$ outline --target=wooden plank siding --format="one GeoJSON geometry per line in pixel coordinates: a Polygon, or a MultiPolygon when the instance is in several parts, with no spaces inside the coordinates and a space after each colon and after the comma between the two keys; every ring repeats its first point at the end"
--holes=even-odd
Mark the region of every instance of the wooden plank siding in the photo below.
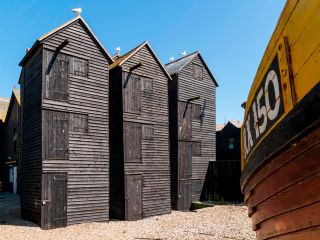
{"type": "Polygon", "coordinates": [[[110,91],[110,114],[116,114],[110,118],[110,128],[112,129],[110,142],[111,150],[111,192],[110,203],[111,213],[117,218],[124,219],[128,219],[135,214],[125,212],[124,209],[130,196],[127,197],[126,186],[134,183],[123,184],[124,179],[134,179],[132,175],[140,174],[142,183],[141,189],[142,193],[142,218],[168,213],[170,212],[170,184],[169,139],[168,98],[168,77],[157,61],[147,43],[131,56],[120,66],[113,68],[110,73],[111,78],[110,91]],[[132,102],[125,101],[129,96],[132,102]],[[120,187],[120,191],[116,192],[116,187],[120,187]],[[120,135],[123,139],[116,138],[120,135]],[[126,83],[131,80],[134,83],[126,83]],[[141,63],[141,66],[136,66],[141,63]],[[131,140],[135,142],[130,143],[131,140]]]}
{"type": "MultiPolygon", "coordinates": [[[[182,174],[179,174],[178,162],[182,153],[177,142],[184,141],[192,141],[190,147],[193,148],[192,155],[192,201],[199,201],[207,170],[209,161],[215,161],[216,143],[215,139],[216,109],[215,105],[216,83],[199,54],[197,51],[193,57],[187,56],[191,58],[188,62],[175,71],[170,73],[176,83],[169,84],[170,114],[170,127],[171,183],[172,204],[174,209],[188,210],[188,207],[179,207],[178,200],[182,193],[179,186],[179,179],[176,178],[182,174]],[[192,125],[187,126],[185,121],[190,121],[185,118],[189,118],[191,113],[192,125]],[[179,108],[186,105],[185,110],[179,108]],[[188,103],[189,98],[193,100],[188,103]],[[192,112],[187,115],[187,111],[192,112]]],[[[166,64],[167,70],[169,65],[178,63],[177,62],[166,64]]]]}
{"type": "MultiPolygon", "coordinates": [[[[44,181],[45,174],[65,174],[67,178],[67,216],[66,225],[70,225],[83,222],[100,221],[109,221],[109,144],[108,137],[109,133],[108,94],[109,70],[108,72],[109,61],[85,23],[82,18],[77,18],[68,25],[44,39],[39,47],[41,51],[40,55],[40,75],[37,80],[41,86],[34,91],[40,96],[39,103],[39,117],[33,121],[37,126],[31,129],[37,130],[39,140],[37,152],[37,166],[41,169],[37,173],[37,177],[41,183],[41,173],[44,181]],[[63,49],[58,48],[65,42],[63,49]]],[[[46,207],[42,207],[42,225],[48,227],[45,223],[48,219],[45,215],[46,207]]],[[[37,186],[37,194],[41,196],[41,187],[40,182],[37,186]]],[[[42,189],[42,199],[46,198],[45,193],[46,189],[42,189]]],[[[24,135],[28,134],[31,130],[24,128],[24,135]]],[[[24,173],[24,178],[29,178],[29,173],[24,173]]],[[[34,66],[27,58],[27,65],[34,66]]],[[[25,89],[25,94],[30,94],[29,90],[25,89]]],[[[29,159],[24,156],[24,164],[29,159]]],[[[24,109],[24,113],[29,112],[29,109],[24,109]]],[[[39,225],[39,215],[36,220],[39,225]]],[[[59,223],[56,227],[60,227],[59,223]]]]}
{"type": "Polygon", "coordinates": [[[41,114],[42,64],[42,49],[39,49],[35,54],[26,64],[23,68],[23,78],[21,82],[22,114],[22,155],[21,178],[21,216],[23,218],[41,225],[41,176],[42,170],[41,147],[41,114]]]}

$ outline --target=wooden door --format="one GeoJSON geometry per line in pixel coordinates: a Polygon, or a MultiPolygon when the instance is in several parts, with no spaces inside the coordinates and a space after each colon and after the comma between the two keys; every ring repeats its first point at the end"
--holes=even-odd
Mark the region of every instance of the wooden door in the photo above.
{"type": "Polygon", "coordinates": [[[45,97],[48,98],[56,100],[68,100],[68,64],[69,66],[68,57],[65,55],[61,54],[57,54],[50,51],[47,51],[47,65],[45,79],[46,79],[45,86],[45,97]]]}
{"type": "Polygon", "coordinates": [[[178,146],[178,155],[179,153],[178,162],[178,173],[179,187],[178,206],[178,210],[189,210],[192,200],[192,187],[191,183],[192,175],[192,142],[183,141],[179,141],[178,146]]]}
{"type": "Polygon", "coordinates": [[[123,76],[123,110],[124,112],[140,114],[141,110],[141,82],[140,77],[131,73],[124,73],[123,76]]]}
{"type": "Polygon", "coordinates": [[[178,101],[178,139],[181,140],[191,140],[192,136],[192,104],[185,102],[178,101]]]}
{"type": "Polygon", "coordinates": [[[69,114],[64,112],[53,111],[45,110],[44,113],[44,128],[43,143],[45,151],[44,151],[46,159],[68,159],[68,150],[69,128],[69,114]]]}
{"type": "Polygon", "coordinates": [[[124,153],[124,161],[127,163],[141,163],[142,161],[142,134],[141,125],[140,123],[128,122],[124,122],[123,126],[124,130],[124,153]]]}
{"type": "Polygon", "coordinates": [[[44,229],[50,229],[63,227],[67,226],[67,174],[53,173],[47,173],[42,175],[42,211],[41,215],[42,221],[41,227],[44,229]]]}
{"type": "Polygon", "coordinates": [[[126,202],[125,207],[125,214],[126,212],[125,220],[135,220],[142,219],[142,175],[138,174],[131,174],[125,176],[125,198],[126,202]]]}

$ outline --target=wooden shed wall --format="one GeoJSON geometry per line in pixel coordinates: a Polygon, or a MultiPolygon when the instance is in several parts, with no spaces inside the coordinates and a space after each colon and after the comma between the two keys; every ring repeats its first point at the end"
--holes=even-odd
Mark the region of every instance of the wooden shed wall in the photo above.
{"type": "Polygon", "coordinates": [[[236,160],[241,161],[241,146],[240,137],[241,133],[240,132],[240,128],[238,128],[229,123],[228,125],[224,127],[221,131],[217,131],[216,138],[217,145],[216,148],[216,155],[217,161],[228,160],[236,160]],[[234,140],[233,144],[234,148],[232,149],[229,148],[229,139],[233,139],[234,140]]]}
{"type": "Polygon", "coordinates": [[[216,144],[215,136],[216,116],[216,107],[215,103],[216,99],[216,86],[203,64],[198,55],[197,54],[178,74],[178,101],[186,101],[190,98],[200,96],[199,100],[192,101],[192,104],[199,104],[204,111],[200,120],[196,119],[192,119],[192,141],[197,141],[201,142],[201,157],[192,156],[192,178],[193,192],[192,201],[199,201],[202,187],[204,182],[209,160],[215,160],[216,144]],[[194,79],[193,74],[193,65],[195,64],[199,66],[203,66],[203,81],[194,79]]]}
{"type": "Polygon", "coordinates": [[[177,201],[178,195],[178,168],[177,164],[178,154],[178,111],[177,113],[178,108],[178,104],[177,99],[178,101],[177,84],[178,84],[177,75],[172,76],[172,81],[168,81],[168,90],[169,98],[168,97],[169,104],[169,125],[170,147],[170,164],[171,186],[171,204],[172,208],[176,208],[177,201]]]}
{"type": "Polygon", "coordinates": [[[122,109],[122,72],[121,68],[117,68],[110,71],[109,97],[110,109],[109,116],[110,125],[109,123],[110,129],[109,141],[110,149],[110,217],[115,218],[124,219],[124,203],[125,199],[124,194],[124,170],[123,147],[123,132],[122,109]]]}
{"type": "MultiPolygon", "coordinates": [[[[7,120],[5,123],[6,153],[5,160],[7,161],[10,156],[13,161],[16,161],[16,165],[18,166],[18,174],[17,185],[20,191],[19,180],[20,175],[19,158],[19,134],[20,136],[19,119],[20,107],[15,97],[14,97],[10,99],[12,102],[7,114],[7,120]],[[16,142],[15,148],[14,150],[14,138],[15,134],[18,138],[15,140],[16,142]]],[[[5,175],[6,179],[3,183],[4,191],[8,191],[12,192],[13,190],[13,183],[9,183],[9,170],[8,166],[5,166],[5,175]]]]}
{"type": "MultiPolygon", "coordinates": [[[[108,62],[101,50],[97,46],[81,23],[78,21],[57,33],[44,42],[44,73],[48,65],[46,54],[50,49],[55,50],[66,38],[70,41],[59,53],[65,55],[69,62],[68,97],[68,101],[60,101],[48,99],[44,96],[42,105],[43,109],[59,111],[69,113],[70,122],[68,156],[68,160],[60,160],[46,159],[43,151],[43,172],[64,172],[68,174],[67,191],[67,225],[89,221],[104,221],[108,220],[109,206],[109,173],[108,116],[108,62]],[[73,56],[88,61],[88,76],[80,76],[73,74],[70,68],[70,62],[73,56]],[[88,120],[88,132],[75,131],[72,127],[72,114],[79,114],[86,115],[88,120]]],[[[45,75],[43,75],[43,80],[45,84],[45,75]]],[[[43,96],[45,92],[45,88],[43,88],[43,96]]],[[[43,114],[43,122],[46,118],[43,114]]]]}
{"type": "Polygon", "coordinates": [[[21,87],[22,117],[22,155],[21,178],[21,214],[22,218],[32,221],[40,225],[41,215],[41,173],[42,169],[41,158],[41,110],[42,68],[42,50],[40,48],[24,67],[21,87]]]}
{"type": "MultiPolygon", "coordinates": [[[[168,100],[168,79],[164,72],[160,67],[158,63],[153,56],[146,45],[125,62],[122,66],[122,71],[126,73],[130,72],[130,68],[142,62],[141,66],[132,71],[133,74],[153,79],[153,93],[148,93],[141,91],[141,114],[123,112],[123,122],[130,122],[153,125],[154,135],[152,140],[146,139],[142,139],[142,163],[125,163],[124,172],[126,175],[131,174],[142,173],[142,216],[145,217],[168,213],[170,212],[170,178],[169,145],[168,100]]],[[[123,78],[127,75],[123,73],[123,78]]]]}

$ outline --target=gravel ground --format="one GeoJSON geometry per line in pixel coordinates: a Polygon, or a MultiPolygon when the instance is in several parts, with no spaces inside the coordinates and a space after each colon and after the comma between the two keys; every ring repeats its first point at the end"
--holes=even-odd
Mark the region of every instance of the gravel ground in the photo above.
{"type": "Polygon", "coordinates": [[[18,214],[15,216],[11,214],[11,218],[6,220],[8,222],[0,224],[0,240],[9,240],[13,239],[26,240],[34,240],[38,239],[45,240],[55,240],[59,239],[68,240],[78,240],[82,239],[89,240],[124,239],[157,240],[191,239],[230,240],[246,240],[255,239],[255,234],[251,229],[251,222],[247,215],[247,208],[242,205],[215,205],[215,206],[191,212],[182,212],[174,211],[170,214],[149,218],[142,220],[129,222],[125,221],[111,221],[108,223],[86,223],[53,230],[42,230],[36,225],[18,218],[18,214]]]}

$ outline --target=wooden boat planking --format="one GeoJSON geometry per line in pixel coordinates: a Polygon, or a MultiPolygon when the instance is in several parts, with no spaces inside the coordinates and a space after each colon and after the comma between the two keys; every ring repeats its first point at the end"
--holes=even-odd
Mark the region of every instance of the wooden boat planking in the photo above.
{"type": "Polygon", "coordinates": [[[319,239],[320,235],[320,118],[320,70],[319,66],[320,56],[320,33],[317,29],[320,25],[320,2],[315,0],[306,1],[298,0],[288,0],[264,55],[249,94],[246,109],[244,124],[242,128],[242,160],[243,174],[241,180],[241,185],[252,221],[253,228],[257,234],[257,239],[319,239]]]}

